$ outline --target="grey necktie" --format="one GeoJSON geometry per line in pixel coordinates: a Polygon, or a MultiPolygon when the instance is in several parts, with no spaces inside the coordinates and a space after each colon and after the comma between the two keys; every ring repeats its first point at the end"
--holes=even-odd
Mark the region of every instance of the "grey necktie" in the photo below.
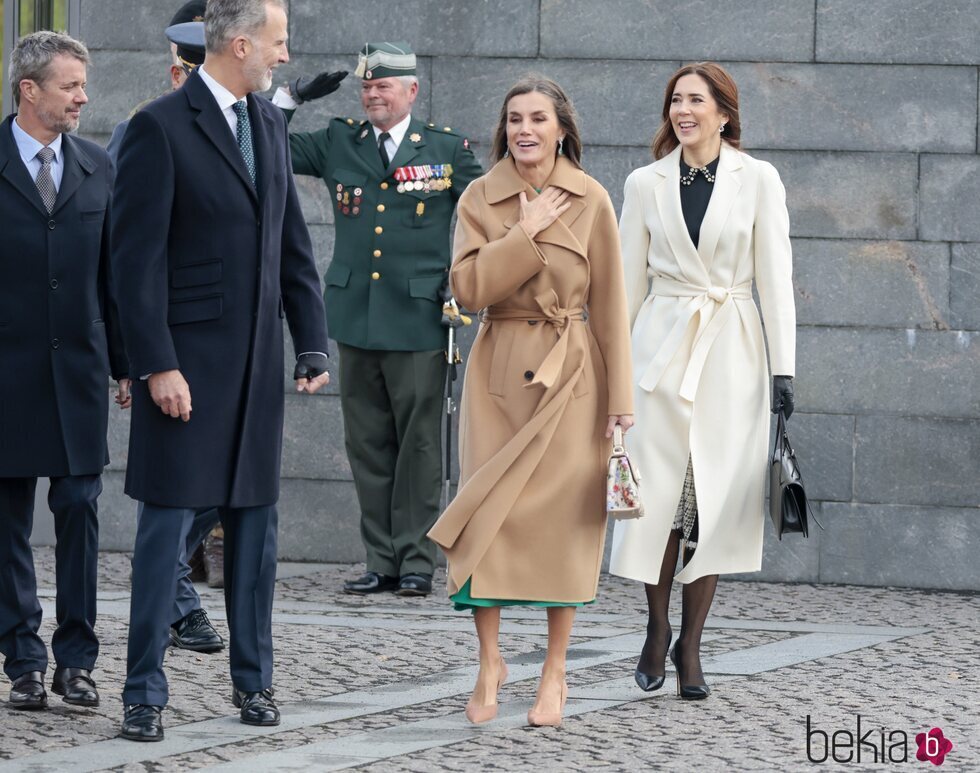
{"type": "Polygon", "coordinates": [[[242,100],[234,103],[233,108],[237,117],[236,135],[238,146],[254,186],[256,179],[256,168],[251,128],[246,101],[242,100]]]}
{"type": "Polygon", "coordinates": [[[36,156],[41,162],[41,167],[36,177],[35,182],[37,189],[46,208],[49,214],[53,211],[57,194],[51,170],[51,165],[55,155],[55,151],[49,147],[45,147],[38,151],[36,156]]]}

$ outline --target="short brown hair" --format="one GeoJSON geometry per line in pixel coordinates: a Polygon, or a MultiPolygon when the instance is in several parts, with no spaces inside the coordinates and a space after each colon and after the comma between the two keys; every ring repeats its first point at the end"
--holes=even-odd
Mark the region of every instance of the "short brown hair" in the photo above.
{"type": "Polygon", "coordinates": [[[721,112],[727,114],[728,119],[721,134],[722,139],[735,148],[741,148],[741,132],[739,112],[738,89],[733,77],[718,64],[711,62],[698,62],[685,65],[675,72],[669,80],[665,92],[662,113],[662,123],[653,140],[652,149],[655,159],[663,158],[675,149],[679,143],[671,124],[669,114],[672,97],[678,80],[687,75],[698,75],[707,82],[711,94],[721,112]]]}
{"type": "Polygon", "coordinates": [[[494,132],[490,154],[492,163],[496,163],[505,157],[508,149],[506,132],[509,101],[516,96],[534,92],[540,93],[550,98],[556,113],[558,122],[565,133],[563,144],[563,155],[571,161],[576,167],[581,168],[582,144],[577,122],[577,115],[573,104],[561,87],[555,82],[538,73],[530,73],[520,78],[508,91],[503,101],[497,126],[494,132]]]}

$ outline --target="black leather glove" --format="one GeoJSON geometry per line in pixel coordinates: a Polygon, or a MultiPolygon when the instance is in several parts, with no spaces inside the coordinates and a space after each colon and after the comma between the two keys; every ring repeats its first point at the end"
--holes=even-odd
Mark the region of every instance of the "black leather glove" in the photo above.
{"type": "Polygon", "coordinates": [[[293,100],[299,103],[320,98],[336,91],[344,79],[348,75],[348,71],[338,71],[331,73],[323,72],[310,79],[299,77],[288,83],[293,100]]]}
{"type": "Polygon", "coordinates": [[[322,374],[327,370],[328,360],[326,355],[318,353],[304,353],[297,358],[297,362],[294,371],[294,380],[304,378],[311,380],[322,374]]]}
{"type": "Polygon", "coordinates": [[[772,412],[777,414],[781,408],[785,418],[788,420],[794,411],[795,405],[793,382],[793,378],[789,376],[773,375],[772,402],[772,412]]]}

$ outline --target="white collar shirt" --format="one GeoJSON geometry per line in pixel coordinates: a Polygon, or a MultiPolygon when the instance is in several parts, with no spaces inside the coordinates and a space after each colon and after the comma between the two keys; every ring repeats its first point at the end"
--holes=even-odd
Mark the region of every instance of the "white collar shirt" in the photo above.
{"type": "Polygon", "coordinates": [[[237,115],[233,108],[234,104],[241,101],[208,73],[203,64],[197,70],[205,84],[213,95],[237,143],[237,115]]]}
{"type": "Polygon", "coordinates": [[[32,178],[35,182],[42,165],[41,159],[37,158],[37,153],[42,149],[47,147],[53,150],[55,154],[51,164],[51,173],[56,191],[60,190],[64,167],[64,158],[62,148],[62,134],[58,134],[50,144],[46,146],[22,129],[16,118],[11,123],[13,135],[21,158],[32,178]]]}
{"type": "MultiPolygon", "coordinates": [[[[385,145],[389,160],[394,159],[398,149],[408,130],[411,120],[411,113],[400,122],[388,130],[389,138],[385,141],[385,145]]],[[[375,144],[378,145],[380,136],[384,131],[373,125],[375,144]]]]}

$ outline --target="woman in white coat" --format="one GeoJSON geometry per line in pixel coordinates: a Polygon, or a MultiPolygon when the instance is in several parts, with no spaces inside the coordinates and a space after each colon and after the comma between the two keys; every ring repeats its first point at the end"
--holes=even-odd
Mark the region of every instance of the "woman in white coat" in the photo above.
{"type": "Polygon", "coordinates": [[[692,700],[709,695],[700,660],[700,639],[720,573],[753,572],[761,567],[769,412],[769,372],[761,321],[752,296],[753,279],[760,299],[773,377],[773,401],[787,415],[793,411],[792,381],[795,359],[795,311],[792,283],[792,258],[784,188],[774,167],[741,152],[737,88],[729,73],[714,63],[697,63],[680,68],[667,83],[660,128],[652,145],[656,162],[634,171],[627,179],[620,229],[632,332],[636,426],[628,450],[644,477],[642,492],[646,515],[639,520],[616,522],[610,572],[645,583],[649,610],[647,636],[635,674],[638,685],[649,692],[663,685],[667,650],[677,670],[678,694],[692,700]],[[684,564],[676,579],[683,584],[681,629],[673,650],[668,615],[670,591],[682,545],[684,564]]]}

